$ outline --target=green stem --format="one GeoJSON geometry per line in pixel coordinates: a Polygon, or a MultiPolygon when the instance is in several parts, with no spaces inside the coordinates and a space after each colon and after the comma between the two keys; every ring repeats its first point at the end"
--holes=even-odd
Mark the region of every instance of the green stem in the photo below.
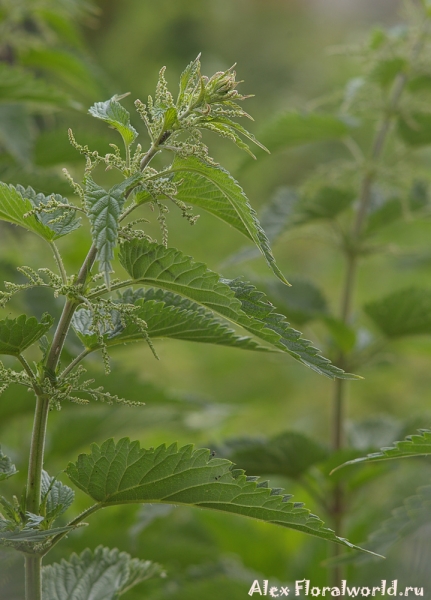
{"type": "Polygon", "coordinates": [[[42,580],[41,576],[42,568],[42,557],[38,555],[27,555],[25,558],[25,596],[26,600],[42,600],[42,580]]]}
{"type": "Polygon", "coordinates": [[[37,395],[36,404],[31,443],[26,493],[26,510],[35,514],[39,514],[39,509],[41,497],[41,481],[43,466],[44,452],[49,406],[49,398],[45,395],[37,395]]]}
{"type": "Polygon", "coordinates": [[[60,272],[63,284],[67,285],[67,274],[59,251],[55,243],[54,242],[50,242],[51,247],[59,270],[60,272]]]}
{"type": "MultiPolygon", "coordinates": [[[[104,507],[99,504],[95,504],[90,507],[81,513],[74,519],[68,523],[68,526],[76,526],[89,516],[95,512],[104,507]]],[[[70,533],[70,531],[65,531],[54,536],[48,548],[44,550],[41,555],[42,557],[50,551],[52,547],[58,543],[61,539],[70,533]]]]}
{"type": "Polygon", "coordinates": [[[85,357],[93,351],[89,349],[85,349],[77,356],[71,362],[64,370],[61,374],[59,378],[63,378],[67,376],[85,357]]]}

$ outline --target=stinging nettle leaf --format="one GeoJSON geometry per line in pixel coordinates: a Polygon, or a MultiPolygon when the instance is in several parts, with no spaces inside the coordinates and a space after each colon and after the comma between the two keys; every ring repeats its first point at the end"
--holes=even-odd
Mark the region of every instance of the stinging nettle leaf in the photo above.
{"type": "Polygon", "coordinates": [[[54,231],[49,227],[41,222],[39,217],[31,214],[26,216],[34,207],[30,199],[23,197],[13,185],[8,185],[0,181],[0,219],[22,227],[37,234],[45,240],[50,241],[54,239],[55,235],[54,231]]]}
{"type": "Polygon", "coordinates": [[[4,455],[2,451],[0,445],[0,482],[16,474],[17,472],[15,465],[11,461],[11,460],[8,456],[4,455]]]}
{"type": "Polygon", "coordinates": [[[104,121],[117,130],[121,135],[126,146],[130,146],[139,134],[137,132],[130,123],[130,113],[117,101],[125,96],[119,96],[115,95],[111,99],[104,102],[97,102],[89,109],[89,113],[93,116],[104,121]]]}
{"type": "MultiPolygon", "coordinates": [[[[168,338],[205,343],[217,344],[244,349],[266,351],[271,349],[260,345],[249,337],[239,336],[223,322],[215,317],[212,313],[201,306],[175,294],[161,290],[150,288],[146,291],[138,289],[139,295],[130,291],[123,294],[120,301],[133,304],[138,308],[124,327],[121,321],[120,312],[113,310],[111,316],[115,328],[104,332],[104,343],[109,346],[144,340],[142,330],[136,323],[136,318],[140,319],[147,324],[145,331],[150,338],[168,338]]],[[[87,349],[94,350],[100,348],[100,343],[95,333],[91,331],[92,318],[89,309],[80,309],[74,314],[73,327],[87,349]]]]}
{"type": "Polygon", "coordinates": [[[118,237],[118,226],[119,220],[126,198],[125,193],[141,178],[139,173],[114,186],[108,191],[96,184],[89,175],[86,179],[86,183],[84,197],[89,219],[91,224],[91,230],[93,241],[97,249],[97,259],[99,262],[99,270],[104,273],[105,281],[108,288],[110,279],[109,275],[112,271],[111,262],[114,256],[114,247],[116,246],[118,237]]]}
{"type": "Polygon", "coordinates": [[[431,430],[420,430],[419,434],[407,436],[404,440],[395,442],[391,447],[384,447],[378,452],[371,453],[364,457],[360,457],[340,465],[336,470],[345,466],[353,464],[375,462],[385,460],[411,457],[416,456],[427,456],[431,454],[431,430]]]}
{"type": "Polygon", "coordinates": [[[52,239],[54,240],[70,233],[80,227],[80,218],[76,218],[76,212],[70,204],[67,198],[58,194],[53,194],[46,196],[42,193],[36,193],[34,189],[29,186],[26,188],[18,184],[15,189],[20,193],[22,197],[30,201],[34,207],[42,207],[52,200],[64,205],[70,206],[71,208],[59,207],[51,211],[38,213],[37,218],[44,225],[53,231],[52,239]]]}
{"type": "Polygon", "coordinates": [[[184,255],[178,250],[144,240],[125,241],[121,246],[119,258],[121,263],[134,280],[155,287],[164,289],[181,295],[206,307],[247,330],[257,337],[281,351],[287,352],[296,359],[321,374],[334,378],[356,379],[357,377],[347,373],[331,364],[329,360],[321,356],[308,340],[302,339],[299,332],[291,328],[283,316],[275,313],[274,308],[253,285],[237,280],[232,281],[220,279],[217,274],[207,269],[203,263],[195,263],[192,258],[184,255]]]}
{"type": "Polygon", "coordinates": [[[250,205],[245,193],[234,178],[222,167],[209,165],[194,157],[183,158],[176,156],[171,169],[174,174],[174,180],[179,184],[177,198],[186,203],[201,207],[230,225],[242,233],[254,242],[266,260],[269,266],[280,280],[287,283],[285,278],[277,266],[269,245],[269,241],[257,218],[256,213],[250,205]]]}
{"type": "Polygon", "coordinates": [[[321,520],[304,507],[289,501],[292,496],[282,496],[279,489],[271,490],[267,485],[257,483],[255,477],[249,478],[226,459],[212,458],[208,449],[194,450],[192,444],[178,449],[175,443],[167,448],[163,445],[155,449],[141,449],[139,443],[125,438],[115,444],[113,440],[107,440],[100,447],[93,443],[91,453],[80,455],[76,464],[69,463],[66,472],[74,483],[103,507],[126,503],[152,503],[183,504],[229,512],[284,526],[353,548],[353,544],[342,538],[337,537],[332,530],[324,528],[321,520]]]}
{"type": "Polygon", "coordinates": [[[63,484],[59,481],[52,477],[45,471],[42,472],[41,491],[41,504],[44,516],[47,521],[53,521],[67,510],[73,502],[75,496],[74,492],[70,487],[63,484]]]}
{"type": "Polygon", "coordinates": [[[23,314],[15,319],[11,319],[7,318],[0,321],[0,354],[17,356],[47,333],[52,326],[53,322],[53,318],[49,314],[45,313],[39,323],[35,317],[29,317],[23,314]]]}
{"type": "Polygon", "coordinates": [[[132,587],[152,577],[165,574],[157,563],[132,558],[125,552],[120,552],[117,548],[111,549],[99,546],[93,551],[87,548],[80,555],[72,554],[69,561],[63,560],[59,563],[44,567],[42,580],[43,596],[47,600],[116,600],[132,587]]]}
{"type": "Polygon", "coordinates": [[[430,290],[413,287],[396,291],[382,299],[369,303],[364,306],[364,311],[374,322],[381,331],[389,338],[394,338],[413,335],[431,334],[431,295],[430,290]]]}

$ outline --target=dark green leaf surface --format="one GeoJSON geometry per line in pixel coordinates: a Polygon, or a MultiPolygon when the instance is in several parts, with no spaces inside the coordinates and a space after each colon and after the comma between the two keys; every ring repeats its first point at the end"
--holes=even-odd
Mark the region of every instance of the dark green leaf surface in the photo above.
{"type": "Polygon", "coordinates": [[[122,97],[114,96],[111,99],[104,102],[97,102],[89,109],[89,113],[93,116],[104,121],[117,130],[121,135],[126,146],[129,146],[136,138],[138,134],[136,130],[130,125],[130,113],[117,101],[122,97]]]}
{"type": "Polygon", "coordinates": [[[11,461],[11,460],[8,456],[4,455],[2,451],[0,445],[0,482],[16,474],[17,472],[15,465],[11,461]]]}
{"type": "Polygon", "coordinates": [[[274,308],[255,287],[240,280],[231,281],[221,280],[217,274],[208,270],[204,264],[195,262],[177,250],[143,240],[136,240],[122,244],[119,260],[135,281],[177,293],[202,305],[243,327],[254,335],[283,352],[287,352],[296,359],[314,370],[331,378],[338,377],[350,379],[357,377],[345,373],[340,369],[331,364],[329,360],[321,356],[308,340],[302,339],[299,332],[291,328],[283,316],[274,312],[274,308]]]}
{"type": "Polygon", "coordinates": [[[407,436],[404,440],[395,442],[392,446],[383,448],[378,452],[371,453],[364,457],[360,457],[345,463],[338,468],[353,464],[362,463],[366,463],[392,459],[404,458],[416,456],[426,456],[431,454],[431,431],[427,430],[420,430],[419,434],[407,436]]]}
{"type": "Polygon", "coordinates": [[[154,576],[161,574],[161,567],[153,562],[136,559],[132,559],[130,555],[115,548],[111,550],[105,547],[99,546],[93,551],[86,549],[79,555],[73,553],[69,561],[63,560],[57,563],[43,568],[43,600],[116,600],[128,590],[134,586],[154,576]]]}
{"type": "Polygon", "coordinates": [[[346,540],[337,537],[332,530],[324,528],[321,520],[304,508],[302,503],[290,502],[291,496],[282,496],[279,489],[271,490],[266,482],[257,483],[255,477],[246,477],[243,471],[233,469],[233,464],[225,459],[211,458],[209,449],[196,450],[190,445],[177,449],[176,443],[167,448],[163,445],[155,449],[146,450],[140,448],[139,443],[125,438],[116,443],[110,439],[100,446],[93,444],[91,454],[80,455],[76,464],[69,463],[66,472],[75,484],[102,506],[132,503],[152,503],[183,504],[233,513],[284,526],[353,548],[355,547],[346,540]]]}
{"type": "Polygon", "coordinates": [[[17,356],[47,333],[53,323],[53,319],[50,315],[45,314],[39,323],[35,317],[28,317],[25,315],[21,315],[15,319],[11,319],[7,318],[0,321],[0,354],[12,355],[17,356]]]}
{"type": "Polygon", "coordinates": [[[172,171],[176,174],[173,181],[182,181],[178,188],[177,197],[184,202],[201,207],[224,221],[245,235],[254,242],[265,258],[269,266],[280,280],[286,283],[285,278],[276,265],[274,257],[271,251],[268,239],[257,218],[255,211],[250,205],[242,189],[233,177],[224,168],[207,165],[195,157],[184,159],[177,156],[172,166],[172,171]]]}
{"type": "Polygon", "coordinates": [[[325,459],[328,454],[327,450],[310,438],[298,432],[286,431],[270,438],[234,438],[230,440],[226,440],[216,452],[230,460],[238,466],[248,472],[252,472],[258,475],[281,475],[293,478],[297,478],[307,471],[309,467],[325,459]]]}
{"type": "MultiPolygon", "coordinates": [[[[121,298],[122,302],[134,304],[137,308],[125,328],[121,322],[120,313],[112,311],[112,320],[115,328],[104,333],[104,340],[107,346],[112,346],[125,343],[143,341],[142,330],[136,324],[135,319],[139,318],[147,324],[146,332],[150,338],[168,338],[205,343],[217,344],[245,349],[268,351],[267,347],[261,346],[255,341],[248,337],[236,335],[234,331],[216,317],[209,311],[183,297],[161,290],[151,288],[146,291],[140,290],[136,293],[126,292],[121,298]]],[[[92,320],[90,311],[86,309],[80,309],[75,313],[73,323],[74,328],[86,348],[93,350],[99,348],[99,342],[96,335],[90,329],[92,320]]]]}
{"type": "Polygon", "coordinates": [[[413,287],[412,288],[404,289],[397,291],[382,299],[369,303],[364,306],[364,311],[374,322],[377,326],[387,337],[392,338],[414,335],[431,334],[431,291],[424,289],[413,287]]]}
{"type": "Polygon", "coordinates": [[[293,218],[295,224],[299,225],[308,223],[316,220],[333,219],[342,212],[350,207],[356,196],[356,191],[353,189],[346,189],[329,186],[323,186],[312,198],[306,199],[302,202],[297,204],[297,208],[293,218]]]}

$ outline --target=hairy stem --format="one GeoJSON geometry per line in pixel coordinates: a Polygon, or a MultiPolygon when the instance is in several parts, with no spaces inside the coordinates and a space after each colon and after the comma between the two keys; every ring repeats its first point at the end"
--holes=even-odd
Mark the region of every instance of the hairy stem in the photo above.
{"type": "Polygon", "coordinates": [[[67,275],[63,262],[62,258],[58,249],[55,243],[51,242],[50,244],[54,255],[55,260],[57,264],[59,271],[60,272],[63,284],[67,284],[67,275]]]}
{"type": "Polygon", "coordinates": [[[36,404],[30,450],[29,467],[28,472],[26,494],[26,510],[35,514],[39,514],[39,510],[41,497],[41,481],[43,466],[44,449],[49,408],[49,398],[45,395],[37,395],[36,404]]]}

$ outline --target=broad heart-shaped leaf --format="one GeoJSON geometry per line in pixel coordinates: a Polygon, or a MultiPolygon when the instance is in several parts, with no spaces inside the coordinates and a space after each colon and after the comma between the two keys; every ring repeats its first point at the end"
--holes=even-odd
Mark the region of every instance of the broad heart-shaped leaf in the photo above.
{"type": "Polygon", "coordinates": [[[87,548],[80,555],[72,554],[69,561],[65,560],[43,568],[42,589],[42,600],[116,600],[128,590],[134,586],[156,575],[163,575],[162,569],[157,563],[136,559],[132,559],[130,555],[115,548],[111,550],[105,547],[99,546],[93,551],[87,548]]]}
{"type": "Polygon", "coordinates": [[[104,102],[97,102],[88,110],[91,115],[104,121],[117,130],[121,135],[126,146],[130,146],[136,138],[138,134],[136,130],[130,125],[130,114],[118,101],[123,96],[113,96],[111,99],[104,102]]]}
{"type": "Polygon", "coordinates": [[[70,209],[61,207],[49,212],[38,213],[37,219],[53,232],[52,239],[54,240],[70,233],[80,227],[80,219],[76,217],[76,212],[70,204],[68,199],[58,194],[53,194],[46,196],[42,193],[36,193],[34,189],[30,187],[25,188],[18,184],[15,189],[20,193],[22,197],[30,201],[34,207],[38,207],[46,205],[51,199],[57,202],[71,207],[70,209]]]}
{"type": "Polygon", "coordinates": [[[11,460],[8,456],[4,455],[2,451],[0,445],[0,482],[12,476],[17,473],[16,467],[11,461],[11,460]]]}
{"type": "Polygon", "coordinates": [[[46,240],[51,241],[55,236],[54,231],[49,227],[41,222],[41,220],[35,215],[24,216],[32,210],[34,206],[30,200],[21,196],[21,195],[14,186],[0,182],[0,219],[20,226],[39,235],[46,240]]]}
{"type": "Polygon", "coordinates": [[[286,431],[269,438],[259,438],[245,437],[226,440],[217,450],[217,454],[227,458],[247,472],[252,472],[258,475],[282,475],[292,478],[296,478],[308,470],[310,466],[322,461],[328,456],[328,452],[325,448],[301,433],[292,431],[286,431]]]}
{"type": "Polygon", "coordinates": [[[155,449],[146,450],[140,448],[139,442],[131,442],[127,437],[116,443],[112,439],[105,442],[100,447],[93,443],[91,453],[80,455],[76,464],[69,463],[66,472],[74,483],[103,507],[117,504],[138,503],[150,503],[183,504],[229,512],[284,526],[353,548],[350,542],[336,536],[332,530],[324,528],[322,521],[299,503],[290,502],[291,496],[283,496],[280,489],[270,489],[267,482],[257,483],[256,477],[247,477],[242,470],[235,469],[229,459],[211,458],[209,449],[194,450],[192,444],[178,449],[175,443],[167,448],[163,445],[155,449]]]}
{"type": "Polygon", "coordinates": [[[177,250],[143,240],[125,241],[121,247],[120,262],[135,281],[174,292],[202,305],[250,331],[254,335],[283,352],[287,352],[296,359],[314,370],[331,378],[338,377],[351,379],[356,377],[345,373],[333,365],[325,358],[321,356],[308,340],[302,339],[299,332],[291,328],[283,316],[275,313],[272,305],[264,300],[264,295],[250,284],[237,280],[233,281],[223,280],[215,273],[207,269],[205,265],[194,261],[177,250]]]}
{"type": "Polygon", "coordinates": [[[427,334],[431,334],[431,290],[414,287],[409,288],[396,291],[382,299],[369,303],[364,306],[364,311],[374,322],[381,331],[389,338],[395,338],[405,336],[427,334]]]}
{"type": "Polygon", "coordinates": [[[419,434],[407,436],[404,440],[395,442],[392,446],[383,448],[378,452],[371,453],[364,457],[360,457],[345,463],[338,468],[353,464],[374,462],[383,460],[403,458],[417,456],[426,456],[431,454],[431,430],[420,430],[419,434]]]}
{"type": "Polygon", "coordinates": [[[48,332],[53,323],[53,318],[46,312],[39,323],[35,317],[27,317],[27,315],[21,315],[15,319],[11,319],[7,318],[0,321],[0,354],[17,356],[48,332]]]}
{"type": "Polygon", "coordinates": [[[114,186],[108,191],[96,184],[90,175],[86,178],[85,193],[84,197],[89,219],[91,224],[91,230],[93,241],[97,249],[97,259],[99,262],[100,271],[104,273],[105,281],[108,288],[109,286],[109,275],[112,271],[110,261],[114,258],[113,250],[117,242],[118,234],[118,223],[120,215],[126,199],[125,195],[128,189],[134,185],[140,178],[139,174],[129,178],[114,186]]]}
{"type": "Polygon", "coordinates": [[[179,182],[177,198],[186,203],[201,207],[224,221],[242,233],[254,242],[265,258],[269,266],[280,280],[287,283],[285,278],[275,263],[275,259],[271,251],[268,239],[257,218],[256,213],[249,203],[242,189],[233,177],[222,167],[209,165],[194,157],[183,158],[176,156],[171,169],[174,174],[174,181],[179,182]]]}
{"type": "MultiPolygon", "coordinates": [[[[143,341],[142,329],[136,323],[136,317],[147,323],[146,334],[151,338],[168,338],[238,347],[244,349],[268,351],[267,347],[261,346],[251,338],[238,335],[222,321],[214,317],[213,313],[181,296],[158,289],[149,288],[146,292],[142,289],[135,292],[129,290],[122,295],[120,302],[134,304],[137,309],[124,327],[121,321],[120,312],[113,310],[111,315],[114,328],[106,331],[104,335],[104,341],[108,347],[125,343],[143,341]]],[[[92,317],[89,309],[80,309],[74,314],[73,325],[75,330],[87,349],[91,350],[98,349],[100,344],[95,333],[91,331],[92,317]]]]}
{"type": "Polygon", "coordinates": [[[42,513],[47,521],[53,521],[67,510],[73,502],[75,494],[72,489],[49,475],[46,471],[42,471],[41,497],[42,513]]]}

